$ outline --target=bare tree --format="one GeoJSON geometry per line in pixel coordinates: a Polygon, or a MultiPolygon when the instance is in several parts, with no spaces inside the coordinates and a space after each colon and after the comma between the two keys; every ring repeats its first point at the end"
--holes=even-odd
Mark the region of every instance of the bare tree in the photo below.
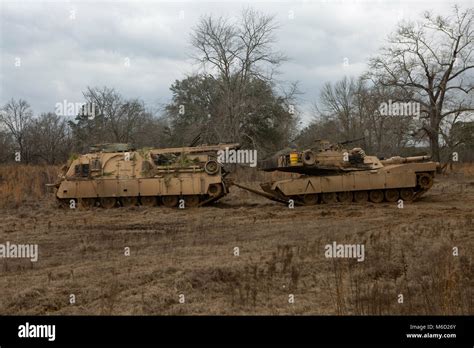
{"type": "Polygon", "coordinates": [[[9,131],[1,129],[0,130],[0,163],[4,163],[12,160],[14,153],[14,147],[15,147],[13,138],[9,131]]]}
{"type": "Polygon", "coordinates": [[[114,89],[105,87],[101,88],[94,88],[88,87],[83,93],[85,100],[94,106],[95,113],[95,117],[91,119],[88,115],[84,115],[82,119],[92,126],[97,131],[99,131],[99,137],[105,141],[122,142],[129,142],[133,140],[133,134],[140,128],[140,124],[144,121],[146,111],[144,103],[137,99],[126,100],[117,92],[114,89]]]}
{"type": "Polygon", "coordinates": [[[28,161],[28,152],[26,146],[26,136],[27,128],[31,121],[32,113],[30,106],[25,100],[19,99],[18,101],[11,99],[2,109],[0,113],[0,123],[5,126],[14,138],[20,152],[22,160],[28,161]]]}
{"type": "Polygon", "coordinates": [[[113,120],[113,124],[114,134],[116,134],[116,138],[120,139],[120,141],[127,143],[133,141],[134,135],[140,127],[141,123],[145,121],[145,106],[144,102],[137,99],[133,99],[123,103],[119,111],[117,118],[113,120]]]}
{"type": "Polygon", "coordinates": [[[202,64],[212,78],[219,84],[224,104],[223,127],[232,141],[239,141],[241,136],[240,127],[245,114],[248,85],[252,79],[260,79],[271,83],[277,67],[286,59],[282,54],[273,50],[272,46],[275,40],[274,32],[277,27],[272,16],[265,15],[251,9],[247,9],[242,12],[241,20],[237,23],[232,23],[223,17],[215,18],[211,16],[202,18],[192,34],[191,42],[197,52],[195,59],[202,64]]]}
{"type": "Polygon", "coordinates": [[[319,105],[316,105],[319,114],[328,117],[335,117],[338,121],[341,135],[346,138],[350,138],[354,136],[357,131],[354,122],[355,111],[354,106],[355,106],[354,99],[355,97],[356,83],[353,78],[344,77],[342,80],[336,82],[334,85],[328,82],[324,84],[320,94],[319,105]]]}
{"type": "Polygon", "coordinates": [[[383,48],[379,56],[372,59],[370,63],[371,71],[370,75],[377,83],[404,91],[409,97],[406,101],[420,102],[423,121],[419,128],[428,136],[432,153],[435,160],[440,161],[440,131],[443,121],[448,119],[452,115],[473,110],[474,106],[472,101],[473,81],[470,71],[474,67],[473,48],[474,50],[473,9],[468,9],[463,11],[455,5],[452,16],[435,16],[428,12],[424,13],[424,20],[417,22],[401,22],[397,30],[389,39],[389,45],[383,48]]]}
{"type": "Polygon", "coordinates": [[[66,161],[71,150],[72,140],[70,130],[65,119],[51,112],[49,113],[44,113],[32,121],[28,131],[28,142],[31,148],[31,159],[37,162],[44,162],[50,164],[56,164],[66,161]]]}
{"type": "Polygon", "coordinates": [[[321,90],[319,99],[315,104],[315,116],[314,124],[308,129],[312,131],[319,127],[321,131],[314,132],[316,139],[321,137],[336,141],[364,138],[364,140],[359,142],[368,151],[383,156],[399,153],[402,148],[411,140],[410,127],[413,122],[409,117],[394,117],[382,114],[379,109],[381,103],[390,96],[398,99],[402,98],[390,87],[370,84],[364,77],[354,78],[345,77],[334,83],[326,83],[321,90]]]}
{"type": "MultiPolygon", "coordinates": [[[[91,122],[87,122],[94,125],[92,126],[108,141],[121,142],[121,136],[118,125],[118,120],[120,117],[120,110],[123,104],[122,96],[112,88],[102,87],[104,88],[96,88],[87,87],[83,94],[86,101],[94,106],[94,116],[91,122]],[[112,133],[112,137],[107,137],[108,133],[112,133]]],[[[83,118],[87,120],[91,118],[87,116],[83,118]]]]}

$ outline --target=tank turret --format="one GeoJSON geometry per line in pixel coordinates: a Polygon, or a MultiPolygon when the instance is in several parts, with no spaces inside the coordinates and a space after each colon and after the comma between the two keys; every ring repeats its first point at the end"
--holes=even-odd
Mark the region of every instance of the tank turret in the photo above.
{"type": "Polygon", "coordinates": [[[341,144],[336,143],[332,144],[326,141],[320,141],[318,148],[309,149],[302,151],[291,150],[284,153],[279,153],[269,159],[262,161],[259,169],[266,171],[277,171],[291,172],[310,175],[334,175],[351,171],[378,169],[383,167],[382,162],[375,156],[367,156],[364,150],[360,148],[354,148],[350,150],[345,149],[341,144]]]}

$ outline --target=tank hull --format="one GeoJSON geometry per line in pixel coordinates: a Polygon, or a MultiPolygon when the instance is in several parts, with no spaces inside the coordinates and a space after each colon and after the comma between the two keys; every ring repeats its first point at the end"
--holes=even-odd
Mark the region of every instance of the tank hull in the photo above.
{"type": "Polygon", "coordinates": [[[75,159],[65,171],[56,185],[56,197],[62,206],[76,207],[76,203],[85,208],[100,206],[107,208],[136,205],[158,205],[188,207],[199,206],[219,199],[228,193],[228,188],[224,178],[226,173],[221,165],[215,160],[216,152],[223,146],[203,146],[190,148],[154,149],[144,151],[98,152],[85,154],[75,159]]]}
{"type": "Polygon", "coordinates": [[[401,198],[405,200],[412,200],[417,198],[427,191],[432,186],[437,163],[433,162],[389,165],[377,170],[363,171],[355,171],[341,174],[322,176],[309,176],[305,175],[295,179],[282,180],[261,185],[262,189],[267,193],[271,194],[277,198],[287,200],[292,199],[303,204],[309,203],[329,203],[333,201],[342,201],[346,202],[361,201],[360,197],[364,197],[359,193],[366,193],[367,200],[376,201],[397,201],[401,198]]]}
{"type": "Polygon", "coordinates": [[[205,195],[209,192],[211,185],[224,185],[220,177],[212,178],[207,178],[205,174],[191,174],[189,175],[181,175],[180,178],[154,178],[132,179],[101,179],[78,181],[70,181],[66,180],[60,183],[57,193],[57,198],[61,199],[82,198],[119,197],[165,196],[170,195],[205,195]]]}

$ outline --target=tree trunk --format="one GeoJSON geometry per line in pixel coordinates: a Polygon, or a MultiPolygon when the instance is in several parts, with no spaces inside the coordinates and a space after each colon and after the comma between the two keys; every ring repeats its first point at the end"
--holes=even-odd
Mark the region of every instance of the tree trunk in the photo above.
{"type": "Polygon", "coordinates": [[[438,132],[435,131],[430,137],[430,146],[432,157],[433,160],[439,162],[440,162],[440,156],[439,141],[439,137],[438,132]]]}
{"type": "Polygon", "coordinates": [[[436,105],[432,103],[431,107],[430,120],[430,126],[431,130],[429,133],[431,156],[432,160],[440,162],[439,136],[440,119],[439,110],[440,110],[436,105]]]}

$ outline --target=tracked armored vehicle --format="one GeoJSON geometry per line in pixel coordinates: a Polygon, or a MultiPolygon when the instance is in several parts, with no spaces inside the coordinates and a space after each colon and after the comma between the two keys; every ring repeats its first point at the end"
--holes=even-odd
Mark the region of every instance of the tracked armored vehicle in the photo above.
{"type": "Polygon", "coordinates": [[[345,203],[370,201],[376,203],[385,201],[396,202],[400,199],[404,201],[411,201],[418,198],[432,187],[435,173],[439,163],[430,161],[428,156],[404,157],[394,157],[387,159],[380,159],[375,156],[368,156],[360,147],[347,150],[340,144],[331,144],[326,141],[321,141],[317,147],[309,150],[303,151],[290,150],[281,152],[260,164],[260,169],[266,171],[279,171],[302,174],[297,178],[260,184],[263,192],[236,184],[238,186],[270,199],[284,203],[292,199],[296,204],[307,205],[338,202],[345,203]]]}
{"type": "Polygon", "coordinates": [[[106,208],[140,205],[152,206],[161,204],[168,207],[174,207],[183,202],[185,207],[193,207],[216,201],[228,193],[228,187],[225,180],[226,172],[217,159],[217,151],[227,148],[237,148],[239,144],[232,144],[175,148],[136,150],[128,144],[104,144],[92,147],[90,153],[84,154],[72,160],[69,166],[64,167],[57,183],[50,185],[56,187],[56,196],[60,204],[65,207],[78,205],[84,208],[99,206],[106,208]]]}

